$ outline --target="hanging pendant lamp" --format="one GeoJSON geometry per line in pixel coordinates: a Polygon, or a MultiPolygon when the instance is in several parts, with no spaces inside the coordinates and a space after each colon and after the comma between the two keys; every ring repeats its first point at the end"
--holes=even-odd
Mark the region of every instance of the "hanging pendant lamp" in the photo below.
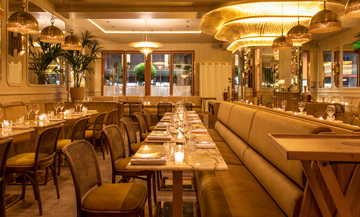
{"type": "Polygon", "coordinates": [[[348,0],[347,4],[346,5],[345,16],[355,18],[360,18],[360,1],[358,0],[348,0]]]}
{"type": "Polygon", "coordinates": [[[50,21],[51,22],[51,26],[45,27],[41,32],[40,37],[40,41],[47,43],[59,43],[63,44],[65,41],[65,39],[62,30],[55,26],[54,25],[55,21],[53,17],[50,21]]]}
{"type": "Polygon", "coordinates": [[[146,25],[145,41],[139,42],[134,42],[129,44],[129,46],[133,47],[138,50],[142,53],[144,53],[147,59],[147,55],[153,51],[160,47],[163,47],[163,44],[155,42],[151,42],[149,37],[149,41],[148,42],[147,25],[148,19],[145,19],[146,25]]]}
{"type": "Polygon", "coordinates": [[[301,46],[302,44],[312,40],[312,36],[308,28],[302,25],[300,25],[300,20],[299,5],[299,1],[298,4],[298,25],[295,26],[290,29],[287,34],[287,41],[290,42],[290,41],[296,46],[301,46]]]}
{"type": "Polygon", "coordinates": [[[82,45],[80,39],[76,36],[73,35],[74,30],[72,28],[70,31],[71,35],[65,37],[65,43],[61,45],[61,48],[65,50],[82,50],[82,45]]]}
{"type": "MultiPolygon", "coordinates": [[[[282,50],[291,49],[293,47],[293,43],[288,41],[287,42],[286,36],[283,35],[283,19],[282,21],[282,25],[281,36],[276,37],[273,42],[272,45],[272,50],[282,50]]],[[[283,15],[283,2],[282,4],[282,17],[283,15]]]]}
{"type": "Polygon", "coordinates": [[[317,13],[312,17],[310,22],[309,31],[312,33],[325,33],[337,31],[341,29],[342,27],[341,22],[337,14],[330,10],[326,10],[326,1],[324,1],[324,10],[321,11],[317,13]]]}
{"type": "Polygon", "coordinates": [[[21,6],[23,10],[24,11],[19,11],[12,14],[8,19],[6,26],[7,30],[12,32],[16,32],[24,34],[37,34],[39,33],[39,29],[38,22],[34,16],[29,13],[25,12],[25,3],[22,3],[21,6]]]}

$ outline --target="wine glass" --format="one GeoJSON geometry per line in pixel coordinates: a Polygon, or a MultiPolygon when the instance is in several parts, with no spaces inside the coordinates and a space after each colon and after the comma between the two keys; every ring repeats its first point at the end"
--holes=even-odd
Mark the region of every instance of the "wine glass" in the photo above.
{"type": "Polygon", "coordinates": [[[173,123],[169,124],[169,131],[173,138],[175,143],[176,143],[176,139],[179,132],[179,125],[176,123],[173,123]]]}
{"type": "Polygon", "coordinates": [[[83,103],[82,101],[79,101],[78,106],[79,104],[79,112],[81,113],[82,110],[81,110],[83,103]]]}
{"type": "Polygon", "coordinates": [[[75,112],[76,113],[77,112],[77,108],[79,105],[79,100],[74,100],[75,112]]]}
{"type": "Polygon", "coordinates": [[[281,103],[281,105],[284,111],[285,111],[286,105],[287,105],[287,101],[285,100],[284,99],[281,103]]]}
{"type": "Polygon", "coordinates": [[[40,109],[40,104],[33,104],[32,107],[33,112],[34,110],[35,116],[36,118],[38,113],[39,113],[40,109]]]}
{"type": "Polygon", "coordinates": [[[65,102],[64,101],[60,101],[62,102],[59,102],[59,106],[61,110],[62,113],[65,106],[65,102]]]}
{"type": "Polygon", "coordinates": [[[301,114],[302,114],[304,109],[305,109],[305,102],[301,101],[298,103],[298,107],[299,109],[301,114]]]}
{"type": "Polygon", "coordinates": [[[329,105],[328,104],[327,109],[326,111],[328,115],[328,119],[331,121],[335,120],[334,119],[333,114],[334,116],[335,110],[335,105],[329,105]]]}
{"type": "Polygon", "coordinates": [[[59,109],[60,105],[60,103],[59,102],[55,102],[54,101],[53,106],[55,110],[57,116],[57,110],[59,109]]]}
{"type": "Polygon", "coordinates": [[[32,111],[32,105],[30,104],[25,104],[24,109],[25,107],[25,111],[27,114],[27,118],[28,122],[27,122],[29,125],[29,116],[32,111]]]}

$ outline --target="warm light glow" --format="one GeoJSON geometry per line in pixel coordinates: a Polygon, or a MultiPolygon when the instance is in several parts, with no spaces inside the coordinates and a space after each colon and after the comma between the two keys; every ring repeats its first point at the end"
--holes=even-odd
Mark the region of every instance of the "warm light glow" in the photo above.
{"type": "Polygon", "coordinates": [[[182,133],[180,131],[177,137],[177,139],[182,139],[183,137],[182,133]]]}

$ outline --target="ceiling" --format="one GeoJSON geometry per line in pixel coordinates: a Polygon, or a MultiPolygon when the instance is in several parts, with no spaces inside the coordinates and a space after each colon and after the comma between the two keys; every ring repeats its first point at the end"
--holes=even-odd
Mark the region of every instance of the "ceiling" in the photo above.
{"type": "MultiPolygon", "coordinates": [[[[216,8],[233,3],[225,0],[168,0],[164,1],[142,0],[78,0],[29,0],[29,10],[39,21],[40,28],[49,24],[49,20],[53,11],[58,18],[63,19],[68,23],[66,29],[67,33],[72,27],[75,31],[75,35],[79,36],[81,31],[90,30],[95,35],[99,37],[103,43],[128,43],[143,40],[145,28],[145,23],[144,19],[149,19],[147,28],[152,42],[153,41],[164,43],[220,43],[212,35],[208,35],[200,32],[200,23],[204,14],[216,8]]],[[[343,29],[337,32],[324,34],[313,34],[313,40],[317,40],[334,35],[347,30],[353,27],[360,27],[359,19],[349,18],[342,16],[343,25],[343,29]]],[[[9,7],[10,12],[20,11],[21,0],[11,0],[9,7]]],[[[65,26],[59,19],[54,24],[65,31],[65,26]]],[[[346,4],[346,0],[340,0],[341,3],[346,4]]]]}

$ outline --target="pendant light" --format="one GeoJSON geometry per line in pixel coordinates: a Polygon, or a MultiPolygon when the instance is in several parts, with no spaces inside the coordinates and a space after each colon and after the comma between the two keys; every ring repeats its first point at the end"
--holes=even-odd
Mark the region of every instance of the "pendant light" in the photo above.
{"type": "Polygon", "coordinates": [[[360,0],[348,0],[347,4],[346,5],[345,16],[355,18],[360,18],[360,0]]]}
{"type": "Polygon", "coordinates": [[[22,3],[21,6],[23,10],[24,11],[19,11],[12,14],[8,19],[6,26],[7,30],[12,32],[16,32],[24,34],[37,34],[39,33],[39,29],[38,22],[34,16],[29,13],[25,12],[25,3],[22,3]]]}
{"type": "Polygon", "coordinates": [[[330,10],[326,10],[326,1],[324,1],[324,9],[321,11],[317,13],[312,17],[310,22],[309,31],[312,33],[325,33],[337,31],[341,29],[342,27],[341,22],[337,14],[330,10]]]}
{"type": "MultiPolygon", "coordinates": [[[[276,37],[273,42],[272,46],[272,50],[282,50],[291,49],[293,47],[293,43],[290,41],[289,43],[286,39],[286,36],[283,35],[283,19],[282,21],[282,25],[281,36],[276,37]]],[[[282,4],[282,17],[283,15],[283,2],[282,4]]]]}
{"type": "Polygon", "coordinates": [[[291,41],[296,46],[301,46],[302,44],[312,40],[312,38],[311,33],[310,33],[308,28],[302,25],[300,25],[300,20],[299,5],[299,1],[298,3],[298,25],[295,26],[290,29],[287,34],[287,41],[291,41]]]}
{"type": "MultiPolygon", "coordinates": [[[[73,29],[70,29],[70,33],[72,34],[66,37],[65,38],[65,43],[60,47],[65,50],[78,50],[78,51],[82,50],[82,45],[80,40],[77,36],[73,35],[74,31],[73,29]]],[[[72,8],[72,0],[71,1],[71,12],[73,11],[72,8]]],[[[72,16],[71,18],[71,28],[72,26],[72,16]]]]}
{"type": "Polygon", "coordinates": [[[153,51],[160,47],[163,47],[163,44],[155,42],[151,42],[149,37],[149,39],[148,40],[147,25],[148,19],[145,19],[146,25],[145,41],[139,42],[134,42],[129,44],[129,46],[133,47],[138,50],[142,53],[144,53],[147,59],[147,55],[153,51]]]}
{"type": "Polygon", "coordinates": [[[40,36],[40,41],[47,43],[59,43],[63,44],[65,41],[65,39],[62,30],[55,26],[54,25],[55,21],[53,17],[52,18],[50,21],[51,22],[51,26],[46,27],[41,31],[40,36]]]}

